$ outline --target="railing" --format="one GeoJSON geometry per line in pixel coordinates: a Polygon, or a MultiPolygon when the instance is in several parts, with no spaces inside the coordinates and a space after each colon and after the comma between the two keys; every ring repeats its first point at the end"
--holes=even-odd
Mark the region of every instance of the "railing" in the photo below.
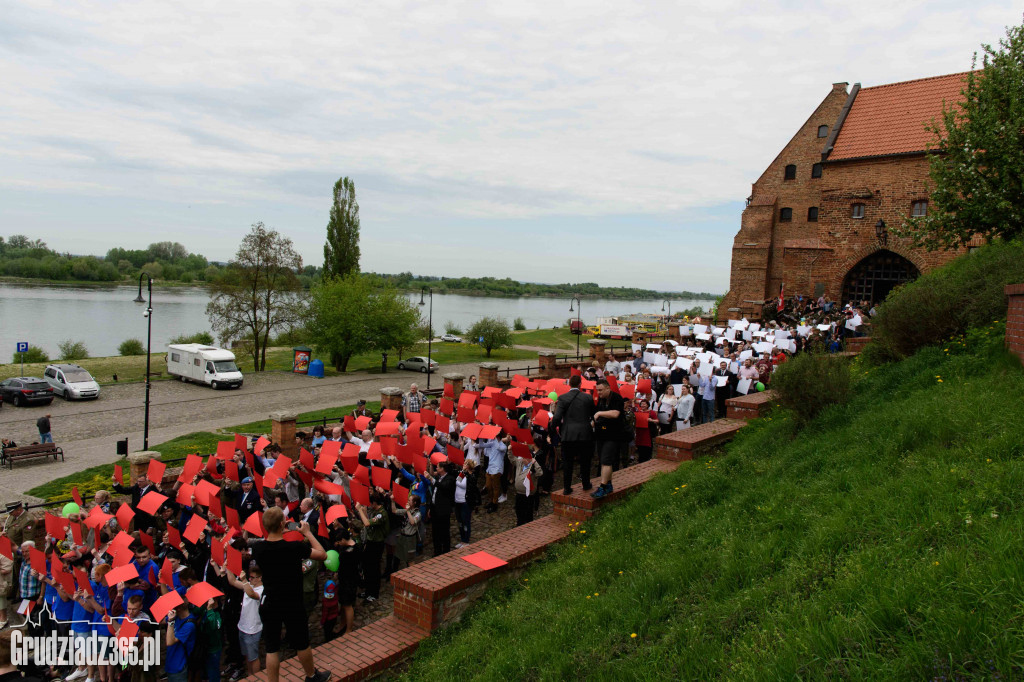
{"type": "Polygon", "coordinates": [[[535,371],[539,372],[544,369],[541,367],[527,367],[525,368],[507,368],[503,370],[497,370],[498,374],[504,372],[506,379],[509,379],[512,373],[516,373],[518,374],[523,373],[527,376],[529,376],[531,371],[535,371]]]}

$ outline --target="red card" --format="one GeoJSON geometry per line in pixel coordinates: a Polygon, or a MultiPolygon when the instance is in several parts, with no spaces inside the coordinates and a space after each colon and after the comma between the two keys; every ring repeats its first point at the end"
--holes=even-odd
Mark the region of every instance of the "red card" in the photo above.
{"type": "Polygon", "coordinates": [[[383,409],[381,412],[378,427],[379,429],[380,423],[388,422],[392,422],[396,420],[399,412],[398,410],[390,409],[383,409]]]}
{"type": "Polygon", "coordinates": [[[66,520],[46,512],[44,516],[44,522],[46,534],[63,541],[65,535],[65,530],[67,526],[66,520]]]}
{"type": "Polygon", "coordinates": [[[436,416],[435,425],[435,434],[438,433],[448,434],[450,431],[450,420],[446,417],[440,414],[436,416]]]}
{"type": "Polygon", "coordinates": [[[240,476],[237,462],[233,460],[227,460],[225,464],[224,474],[226,479],[234,481],[240,481],[240,476]]]}
{"type": "Polygon", "coordinates": [[[437,444],[436,438],[428,437],[421,440],[423,440],[422,448],[419,449],[423,454],[427,454],[433,451],[437,444]]]}
{"type": "Polygon", "coordinates": [[[454,399],[454,385],[445,381],[443,389],[443,397],[448,398],[454,399]]]}
{"type": "Polygon", "coordinates": [[[174,590],[173,575],[173,569],[169,560],[165,559],[161,567],[159,574],[159,584],[162,584],[174,590]]]}
{"type": "Polygon", "coordinates": [[[398,422],[390,421],[387,422],[383,421],[378,423],[374,433],[379,437],[390,436],[397,436],[400,430],[398,422]]]}
{"type": "Polygon", "coordinates": [[[445,454],[439,453],[432,453],[430,456],[430,462],[436,466],[437,466],[448,460],[445,454]]]}
{"type": "Polygon", "coordinates": [[[179,480],[191,484],[194,478],[203,467],[203,458],[195,454],[189,454],[186,458],[179,480]]]}
{"type": "Polygon", "coordinates": [[[226,550],[227,559],[226,560],[228,570],[237,577],[242,574],[242,561],[241,552],[233,547],[228,546],[226,550]]]}
{"type": "Polygon", "coordinates": [[[358,454],[355,455],[343,454],[341,458],[341,463],[344,470],[349,476],[354,475],[359,465],[358,462],[358,454]]]}
{"type": "Polygon", "coordinates": [[[32,546],[29,550],[31,568],[41,575],[47,575],[46,560],[45,553],[32,546]]]}
{"type": "Polygon", "coordinates": [[[211,495],[209,499],[209,511],[212,518],[217,519],[222,518],[223,514],[221,504],[219,497],[215,495],[211,495]]]}
{"type": "Polygon", "coordinates": [[[395,481],[391,492],[395,503],[400,508],[405,508],[408,502],[409,490],[395,481]]]}
{"type": "Polygon", "coordinates": [[[111,570],[106,575],[107,586],[116,586],[118,583],[127,582],[138,577],[138,573],[135,565],[129,563],[111,570]]]}
{"type": "Polygon", "coordinates": [[[326,510],[326,519],[327,523],[331,523],[340,518],[347,518],[348,515],[347,510],[343,504],[335,504],[326,510]]]}
{"type": "MultiPolygon", "coordinates": [[[[620,383],[618,387],[618,394],[626,400],[633,400],[636,394],[636,387],[632,384],[620,383]]],[[[642,395],[649,395],[649,390],[647,393],[642,395]]]]}
{"type": "MultiPolygon", "coordinates": [[[[75,580],[78,588],[86,591],[91,596],[95,595],[87,573],[83,570],[75,567],[74,572],[75,580]]],[[[45,574],[45,568],[41,573],[45,574]]],[[[34,561],[33,563],[33,569],[34,567],[34,561]]]]}
{"type": "Polygon", "coordinates": [[[157,599],[152,605],[150,610],[156,622],[160,622],[172,609],[185,602],[177,591],[171,590],[157,599]]]}
{"type": "Polygon", "coordinates": [[[248,450],[248,441],[246,437],[242,435],[236,433],[234,436],[234,446],[235,450],[239,450],[245,452],[248,450]]]}
{"type": "Polygon", "coordinates": [[[109,549],[114,551],[111,553],[117,554],[121,549],[129,547],[132,544],[133,540],[132,536],[127,533],[123,530],[120,530],[117,535],[113,538],[109,544],[109,549]]]}
{"type": "Polygon", "coordinates": [[[286,477],[292,464],[293,460],[287,456],[281,455],[275,461],[272,470],[281,478],[286,477]]]}
{"type": "Polygon", "coordinates": [[[356,425],[355,418],[351,415],[345,415],[343,425],[343,430],[350,433],[354,432],[356,429],[356,425]]]}
{"type": "Polygon", "coordinates": [[[473,408],[479,395],[478,393],[469,391],[464,391],[459,395],[458,404],[460,407],[473,408]]]}
{"type": "Polygon", "coordinates": [[[215,537],[211,538],[211,561],[219,566],[223,566],[225,553],[225,542],[215,537]]]}
{"type": "MultiPolygon", "coordinates": [[[[265,494],[264,488],[263,477],[255,469],[252,473],[254,480],[255,487],[260,498],[263,498],[265,494]]],[[[220,516],[219,511],[216,516],[220,516]]],[[[219,508],[219,500],[218,502],[218,510],[219,508]]]]}
{"type": "Polygon", "coordinates": [[[155,554],[155,548],[152,536],[146,532],[141,532],[139,538],[140,542],[149,550],[151,554],[155,554]]]}
{"type": "Polygon", "coordinates": [[[619,393],[618,382],[615,377],[606,375],[605,378],[609,384],[609,387],[612,392],[619,393]]]}
{"type": "Polygon", "coordinates": [[[636,391],[642,396],[648,396],[651,392],[651,379],[640,379],[636,384],[636,391]]]}
{"type": "Polygon", "coordinates": [[[499,435],[501,431],[501,427],[490,425],[481,427],[483,428],[480,431],[480,438],[485,439],[494,439],[499,435]]]}
{"type": "Polygon", "coordinates": [[[341,449],[341,441],[324,441],[320,447],[320,457],[329,456],[339,456],[341,449]]]}
{"type": "Polygon", "coordinates": [[[124,485],[123,471],[120,465],[114,465],[114,480],[120,485],[124,485]]]}
{"type": "Polygon", "coordinates": [[[432,410],[424,409],[418,414],[424,425],[429,426],[435,426],[436,421],[437,417],[436,413],[432,410]]]}
{"type": "Polygon", "coordinates": [[[200,607],[206,605],[212,598],[223,596],[222,592],[218,590],[207,582],[199,582],[189,588],[186,593],[186,598],[193,606],[200,607]]]}
{"type": "Polygon", "coordinates": [[[441,413],[450,417],[452,415],[454,408],[454,404],[452,400],[445,398],[441,398],[439,405],[439,410],[441,413]]]}
{"type": "Polygon", "coordinates": [[[137,635],[140,627],[134,622],[125,617],[121,622],[121,626],[117,634],[118,640],[129,640],[135,638],[137,635]]]}
{"type": "Polygon", "coordinates": [[[518,442],[513,442],[511,446],[514,456],[520,457],[524,459],[533,459],[529,449],[529,448],[526,444],[518,442]]]}
{"type": "Polygon", "coordinates": [[[130,528],[131,519],[135,516],[135,512],[128,503],[124,503],[120,505],[116,515],[119,527],[126,530],[130,528]]]}
{"type": "Polygon", "coordinates": [[[198,515],[193,514],[183,534],[182,535],[184,539],[194,544],[197,543],[200,535],[207,527],[207,521],[198,515]]]}
{"type": "Polygon", "coordinates": [[[300,455],[299,460],[301,465],[307,469],[307,471],[311,471],[316,467],[312,453],[304,448],[300,448],[300,455]]]}
{"type": "Polygon", "coordinates": [[[550,416],[549,412],[545,409],[541,409],[534,414],[533,418],[533,422],[539,426],[546,429],[550,423],[550,416]]]}
{"type": "Polygon", "coordinates": [[[485,424],[491,421],[492,409],[490,405],[481,404],[478,408],[476,414],[477,420],[485,424]]]}
{"type": "Polygon", "coordinates": [[[414,454],[413,459],[414,470],[419,474],[422,474],[426,472],[427,458],[423,456],[415,455],[414,454]]]}
{"type": "Polygon", "coordinates": [[[371,468],[372,482],[374,486],[387,490],[391,488],[392,473],[390,469],[382,467],[375,467],[377,466],[371,468]]]}
{"type": "Polygon", "coordinates": [[[474,422],[476,418],[476,414],[474,409],[460,406],[458,407],[456,416],[458,421],[464,424],[474,422]]]}
{"type": "Polygon", "coordinates": [[[371,482],[370,478],[370,474],[368,468],[362,465],[358,465],[356,469],[354,476],[355,480],[361,483],[366,486],[369,486],[371,482]]]}
{"type": "Polygon", "coordinates": [[[155,515],[162,504],[167,501],[168,497],[155,491],[150,491],[140,500],[137,506],[138,510],[151,515],[155,515]]]}
{"type": "Polygon", "coordinates": [[[72,486],[72,496],[75,502],[80,508],[80,509],[84,509],[84,504],[78,490],[77,486],[72,486]]]}
{"type": "Polygon", "coordinates": [[[234,441],[222,441],[217,443],[216,457],[217,459],[228,460],[233,458],[235,451],[235,445],[234,441]]]}
{"type": "Polygon", "coordinates": [[[367,486],[355,480],[349,482],[352,498],[355,502],[364,506],[369,506],[370,500],[367,486]]]}
{"type": "Polygon", "coordinates": [[[271,444],[270,440],[263,436],[261,436],[257,441],[253,447],[253,451],[257,455],[262,455],[263,451],[267,446],[271,444]]]}
{"type": "Polygon", "coordinates": [[[73,577],[71,574],[61,569],[53,576],[57,581],[61,588],[70,596],[75,592],[75,585],[73,577]]]}
{"type": "Polygon", "coordinates": [[[232,507],[225,507],[224,510],[225,514],[225,518],[229,526],[233,528],[240,528],[240,519],[237,510],[232,507]]]}
{"type": "Polygon", "coordinates": [[[72,522],[70,526],[72,534],[72,538],[75,545],[81,546],[84,545],[84,541],[82,531],[82,527],[81,523],[76,523],[72,522]]]}
{"type": "Polygon", "coordinates": [[[490,570],[504,566],[508,563],[486,552],[483,551],[461,557],[464,560],[484,570],[490,570]]]}
{"type": "Polygon", "coordinates": [[[313,478],[312,474],[302,470],[296,470],[295,473],[298,477],[304,484],[307,488],[312,486],[313,478]]]}
{"type": "Polygon", "coordinates": [[[463,451],[449,444],[446,448],[448,457],[448,459],[461,468],[465,464],[465,459],[463,451]]]}
{"type": "Polygon", "coordinates": [[[0,536],[0,554],[8,558],[13,560],[13,549],[11,541],[7,536],[0,536]]]}
{"type": "Polygon", "coordinates": [[[367,429],[372,421],[370,417],[366,416],[360,416],[355,419],[355,425],[357,431],[362,431],[367,429]]]}
{"type": "Polygon", "coordinates": [[[265,532],[262,525],[262,512],[257,511],[249,516],[244,524],[243,523],[242,529],[249,532],[251,535],[255,535],[261,537],[265,537],[265,532]]]}
{"type": "Polygon", "coordinates": [[[480,432],[482,428],[482,425],[474,423],[470,423],[462,429],[461,434],[462,437],[470,440],[475,440],[480,437],[480,432]]]}
{"type": "Polygon", "coordinates": [[[382,455],[387,456],[396,456],[399,450],[398,439],[393,437],[384,437],[379,442],[382,455]]]}
{"type": "Polygon", "coordinates": [[[180,533],[176,527],[169,526],[167,530],[169,543],[176,549],[182,549],[181,542],[181,537],[180,533]]]}
{"type": "Polygon", "coordinates": [[[155,459],[149,461],[147,472],[147,477],[154,485],[159,487],[163,479],[164,472],[166,468],[166,464],[159,460],[155,459]]]}
{"type": "Polygon", "coordinates": [[[204,506],[211,506],[211,500],[220,494],[221,488],[207,480],[201,478],[195,489],[195,496],[198,503],[204,506]]]}
{"type": "Polygon", "coordinates": [[[337,460],[338,455],[335,453],[327,453],[321,452],[315,468],[314,470],[318,473],[325,475],[329,475],[332,471],[333,467],[337,460]]]}
{"type": "Polygon", "coordinates": [[[192,506],[192,497],[196,490],[196,486],[186,483],[181,485],[176,496],[176,503],[187,506],[192,506]]]}
{"type": "Polygon", "coordinates": [[[316,480],[313,484],[314,489],[319,491],[327,495],[339,495],[343,494],[344,489],[342,485],[325,480],[316,480]]]}

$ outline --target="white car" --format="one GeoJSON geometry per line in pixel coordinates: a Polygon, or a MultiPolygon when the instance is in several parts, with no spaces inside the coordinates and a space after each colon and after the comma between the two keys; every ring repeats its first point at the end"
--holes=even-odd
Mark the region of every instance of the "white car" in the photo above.
{"type": "Polygon", "coordinates": [[[440,337],[442,342],[448,342],[461,343],[464,341],[461,337],[451,334],[445,334],[440,337]]]}
{"type": "Polygon", "coordinates": [[[98,398],[100,391],[99,385],[86,369],[74,364],[53,364],[46,367],[44,374],[44,380],[53,388],[53,393],[67,399],[87,399],[98,398]]]}
{"type": "MultiPolygon", "coordinates": [[[[398,362],[397,368],[400,370],[405,370],[418,371],[423,373],[427,373],[428,361],[426,357],[419,356],[406,359],[398,362]]],[[[440,365],[435,361],[429,361],[430,373],[436,372],[440,365]]]]}

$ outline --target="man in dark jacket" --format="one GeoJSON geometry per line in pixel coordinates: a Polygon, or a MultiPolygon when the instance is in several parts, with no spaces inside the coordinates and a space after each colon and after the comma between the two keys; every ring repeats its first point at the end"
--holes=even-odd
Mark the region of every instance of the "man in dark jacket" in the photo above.
{"type": "Polygon", "coordinates": [[[442,466],[442,475],[436,479],[430,511],[432,526],[432,534],[434,546],[434,556],[438,556],[451,550],[450,522],[455,503],[456,477],[456,466],[450,462],[444,462],[442,466]]]}
{"type": "Polygon", "coordinates": [[[553,429],[557,429],[562,445],[563,481],[563,493],[571,494],[574,462],[579,461],[580,475],[584,492],[591,489],[590,475],[594,444],[594,433],[592,423],[595,407],[592,397],[580,390],[581,380],[580,375],[572,375],[569,380],[570,390],[558,397],[551,424],[553,429]]]}
{"type": "Polygon", "coordinates": [[[158,488],[149,481],[146,473],[140,473],[137,477],[134,485],[127,487],[120,485],[115,482],[112,487],[115,491],[121,494],[130,494],[132,508],[137,510],[133,520],[136,530],[143,531],[149,530],[153,525],[154,521],[153,516],[149,514],[137,509],[139,502],[148,492],[153,491],[159,492],[158,488]]]}
{"type": "Polygon", "coordinates": [[[239,520],[243,523],[254,513],[262,508],[261,500],[253,485],[254,481],[251,477],[247,477],[242,480],[241,489],[236,495],[236,507],[238,511],[239,520]]]}

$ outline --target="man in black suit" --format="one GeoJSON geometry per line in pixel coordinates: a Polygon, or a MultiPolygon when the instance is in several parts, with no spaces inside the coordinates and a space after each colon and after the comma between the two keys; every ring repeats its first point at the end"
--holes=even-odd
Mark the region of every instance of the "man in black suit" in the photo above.
{"type": "Polygon", "coordinates": [[[450,462],[443,462],[442,467],[442,474],[435,482],[430,513],[432,525],[432,535],[434,547],[434,556],[438,556],[451,550],[451,537],[450,532],[451,518],[455,503],[456,477],[456,465],[450,462]]]}
{"type": "Polygon", "coordinates": [[[154,520],[153,516],[137,509],[138,503],[148,492],[155,491],[159,492],[157,487],[151,484],[146,473],[139,473],[133,486],[127,487],[120,485],[115,482],[112,487],[115,491],[121,494],[130,494],[132,508],[138,510],[133,518],[136,530],[142,531],[146,531],[153,526],[154,520]]]}
{"type": "Polygon", "coordinates": [[[558,429],[562,446],[563,474],[563,492],[568,495],[572,490],[572,475],[575,461],[579,461],[580,475],[584,492],[591,489],[590,475],[594,444],[594,434],[592,420],[595,410],[595,405],[591,396],[581,391],[581,376],[574,375],[569,378],[570,391],[559,396],[554,411],[554,416],[551,423],[553,429],[558,429]]]}

